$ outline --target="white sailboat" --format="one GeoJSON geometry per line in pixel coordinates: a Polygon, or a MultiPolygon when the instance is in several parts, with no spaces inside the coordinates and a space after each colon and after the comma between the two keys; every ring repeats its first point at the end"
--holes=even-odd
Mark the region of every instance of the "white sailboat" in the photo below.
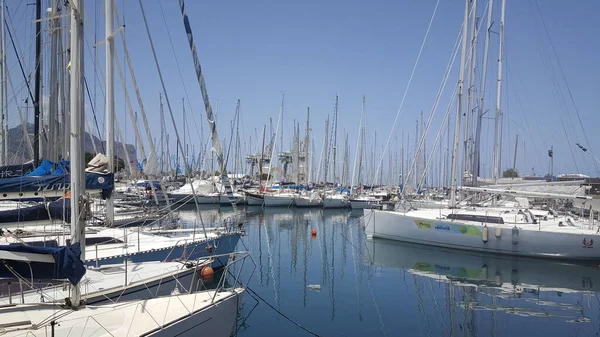
{"type": "MultiPolygon", "coordinates": [[[[452,182],[449,209],[411,209],[404,211],[370,210],[366,212],[366,232],[368,237],[376,237],[442,247],[510,255],[576,260],[600,260],[600,255],[594,247],[595,243],[600,242],[597,226],[593,222],[593,218],[587,223],[579,221],[571,216],[559,216],[550,210],[542,214],[535,214],[530,209],[523,207],[502,208],[494,207],[472,207],[459,209],[457,201],[458,144],[462,114],[462,93],[470,1],[466,0],[464,18],[461,63],[458,85],[458,99],[452,163],[452,182]]],[[[505,0],[503,0],[500,27],[498,96],[501,86],[503,33],[505,0]]],[[[499,165],[498,155],[500,142],[496,142],[494,157],[495,169],[494,177],[498,177],[499,165]]],[[[500,114],[500,97],[497,97],[497,118],[500,114]]],[[[560,198],[581,198],[561,194],[560,198]]],[[[497,133],[498,133],[500,120],[496,119],[497,133]]],[[[552,199],[558,196],[546,195],[552,199]]],[[[510,194],[518,194],[515,190],[510,194]]],[[[498,191],[487,191],[493,193],[498,191]]]]}
{"type": "Polygon", "coordinates": [[[289,207],[293,206],[297,196],[297,194],[292,192],[282,192],[278,193],[264,194],[264,207],[289,207]]]}
{"type": "Polygon", "coordinates": [[[319,207],[323,205],[323,198],[315,191],[311,191],[311,192],[304,194],[297,195],[294,201],[295,205],[298,207],[319,207]]]}
{"type": "Polygon", "coordinates": [[[349,205],[349,200],[348,196],[341,194],[328,194],[323,197],[323,207],[327,209],[332,208],[348,208],[350,204],[349,205]]]}

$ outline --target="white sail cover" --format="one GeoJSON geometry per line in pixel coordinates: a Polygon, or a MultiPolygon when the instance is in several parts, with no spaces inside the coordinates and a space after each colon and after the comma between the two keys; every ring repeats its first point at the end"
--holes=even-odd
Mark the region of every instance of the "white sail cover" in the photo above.
{"type": "Polygon", "coordinates": [[[109,171],[108,170],[108,158],[103,154],[99,153],[87,164],[86,171],[89,172],[95,172],[100,173],[109,171]]]}

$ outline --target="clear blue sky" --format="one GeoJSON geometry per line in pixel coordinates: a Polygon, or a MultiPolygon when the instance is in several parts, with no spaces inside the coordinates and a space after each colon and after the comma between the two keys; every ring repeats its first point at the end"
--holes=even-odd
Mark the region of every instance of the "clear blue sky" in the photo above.
{"type": "MultiPolygon", "coordinates": [[[[229,121],[233,118],[237,98],[241,99],[243,142],[256,141],[255,132],[259,133],[271,116],[277,122],[282,90],[286,93],[284,142],[287,146],[291,140],[292,120],[300,121],[303,134],[307,106],[311,108],[311,124],[318,154],[320,153],[325,117],[333,112],[335,94],[339,94],[339,149],[344,130],[350,134],[352,157],[355,149],[362,95],[366,96],[368,141],[371,145],[376,131],[378,152],[388,136],[435,5],[435,0],[409,1],[260,1],[187,1],[186,4],[213,107],[220,106],[219,131],[222,138],[229,137],[229,121]]],[[[600,153],[600,136],[597,131],[600,67],[597,62],[600,49],[599,29],[589,15],[600,11],[600,2],[592,0],[568,1],[537,1],[589,139],[587,143],[543,26],[534,0],[507,0],[504,82],[502,103],[505,115],[503,141],[503,169],[512,165],[515,135],[520,137],[517,167],[521,173],[548,173],[548,150],[552,144],[555,149],[555,172],[598,175],[591,157],[581,152],[574,143],[579,142],[600,153]]],[[[188,116],[195,115],[196,124],[205,126],[204,110],[177,1],[144,0],[144,4],[176,118],[181,121],[182,97],[186,97],[188,116]],[[176,55],[183,74],[183,80],[179,74],[174,55],[176,55]],[[171,46],[166,28],[168,27],[175,50],[171,46]]],[[[392,139],[391,149],[395,151],[401,146],[392,140],[410,132],[410,152],[414,150],[415,122],[422,110],[428,116],[462,22],[464,1],[441,1],[392,139]]],[[[158,95],[161,89],[137,0],[116,0],[116,5],[126,23],[126,38],[153,131],[159,138],[158,95]]],[[[498,36],[492,33],[485,108],[494,111],[498,36]]],[[[99,40],[104,34],[103,1],[86,1],[87,28],[86,37],[93,45],[95,8],[99,40]]],[[[452,90],[457,80],[458,57],[428,136],[428,146],[432,145],[452,90]]],[[[28,46],[32,37],[29,21],[34,10],[16,2],[11,10],[22,28],[21,48],[28,46]]],[[[130,121],[126,118],[119,76],[115,71],[118,117],[130,143],[134,142],[130,121]]],[[[493,120],[485,120],[483,129],[488,132],[483,141],[483,175],[488,177],[491,155],[493,120]]],[[[498,29],[500,0],[495,0],[494,31],[498,29]]],[[[200,144],[198,133],[190,121],[192,143],[200,144]]],[[[485,20],[484,9],[487,1],[479,0],[478,16],[485,20]]],[[[86,58],[86,74],[91,80],[93,68],[91,60],[86,58]]],[[[484,33],[482,28],[477,52],[481,61],[484,33]]],[[[103,115],[104,108],[98,86],[98,111],[103,115]]],[[[104,47],[100,46],[97,51],[103,68],[104,47]]],[[[118,51],[122,61],[121,41],[117,40],[118,51]]],[[[14,64],[14,55],[9,54],[9,64],[14,64]]],[[[11,125],[18,123],[13,113],[11,125]]],[[[10,70],[16,79],[15,68],[10,70]]]]}

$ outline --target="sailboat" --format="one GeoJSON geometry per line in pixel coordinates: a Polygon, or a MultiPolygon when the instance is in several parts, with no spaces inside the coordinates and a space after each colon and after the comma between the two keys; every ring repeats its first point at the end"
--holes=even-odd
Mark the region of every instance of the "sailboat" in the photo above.
{"type": "MultiPolygon", "coordinates": [[[[78,202],[72,204],[72,211],[76,216],[71,217],[71,246],[53,248],[22,246],[3,246],[0,250],[0,258],[4,261],[3,270],[22,280],[22,275],[34,272],[47,279],[67,279],[72,286],[64,303],[32,303],[2,306],[0,312],[2,319],[2,334],[8,336],[26,336],[36,334],[48,334],[52,336],[95,336],[99,335],[126,336],[191,336],[203,333],[219,336],[228,336],[237,316],[239,300],[244,288],[235,288],[226,291],[208,290],[190,294],[182,294],[144,300],[134,300],[97,306],[84,306],[81,281],[86,272],[85,264],[80,259],[85,242],[84,208],[78,202]]],[[[83,130],[83,37],[83,0],[73,0],[70,7],[71,13],[71,131],[83,130]]],[[[85,203],[82,180],[83,166],[82,150],[83,146],[82,132],[72,132],[70,136],[71,148],[72,178],[75,183],[71,185],[72,198],[85,203]]],[[[107,13],[107,32],[112,33],[113,0],[107,0],[105,8],[107,13]]],[[[184,3],[180,1],[181,10],[185,17],[184,3]]]]}
{"type": "Polygon", "coordinates": [[[306,193],[302,193],[296,197],[294,201],[296,206],[299,207],[319,207],[323,205],[323,199],[319,193],[313,190],[314,191],[307,191],[306,193]]]}
{"type": "MultiPolygon", "coordinates": [[[[535,213],[527,207],[480,207],[458,208],[457,198],[458,148],[462,110],[462,95],[464,72],[462,65],[458,83],[458,98],[452,164],[452,183],[449,208],[443,209],[411,209],[403,211],[376,210],[366,211],[366,232],[368,237],[376,237],[435,246],[499,254],[557,259],[578,260],[600,260],[600,254],[593,246],[600,241],[598,230],[591,216],[589,221],[580,221],[570,214],[560,215],[550,209],[535,213]]],[[[465,2],[461,63],[465,64],[467,31],[470,1],[465,2]]],[[[505,0],[503,0],[500,25],[499,73],[502,73],[502,51],[504,27],[505,0]]],[[[589,199],[592,197],[580,196],[558,195],[559,199],[589,199]]],[[[495,197],[507,192],[488,191],[495,197]]],[[[499,75],[498,89],[500,93],[501,81],[499,75]]],[[[518,195],[518,191],[513,191],[507,193],[518,195]]],[[[544,195],[553,199],[558,196],[544,195]]],[[[500,110],[498,97],[497,110],[500,110]]],[[[500,163],[495,158],[496,166],[500,163]]]]}

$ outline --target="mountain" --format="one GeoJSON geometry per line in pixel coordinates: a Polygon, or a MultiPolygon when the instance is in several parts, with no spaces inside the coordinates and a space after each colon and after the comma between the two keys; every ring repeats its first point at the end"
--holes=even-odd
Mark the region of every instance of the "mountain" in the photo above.
{"type": "MultiPolygon", "coordinates": [[[[9,164],[20,164],[32,160],[32,156],[30,155],[23,131],[23,127],[20,125],[8,130],[8,140],[9,164]]],[[[86,132],[84,146],[86,152],[94,153],[93,141],[96,145],[98,152],[105,153],[105,141],[100,140],[99,138],[86,132]]],[[[127,153],[134,166],[137,166],[136,150],[134,145],[130,144],[126,144],[127,153]]],[[[118,157],[126,161],[126,158],[123,146],[120,142],[115,141],[115,152],[118,157]]],[[[34,124],[27,124],[27,131],[28,135],[33,145],[34,124]]]]}

